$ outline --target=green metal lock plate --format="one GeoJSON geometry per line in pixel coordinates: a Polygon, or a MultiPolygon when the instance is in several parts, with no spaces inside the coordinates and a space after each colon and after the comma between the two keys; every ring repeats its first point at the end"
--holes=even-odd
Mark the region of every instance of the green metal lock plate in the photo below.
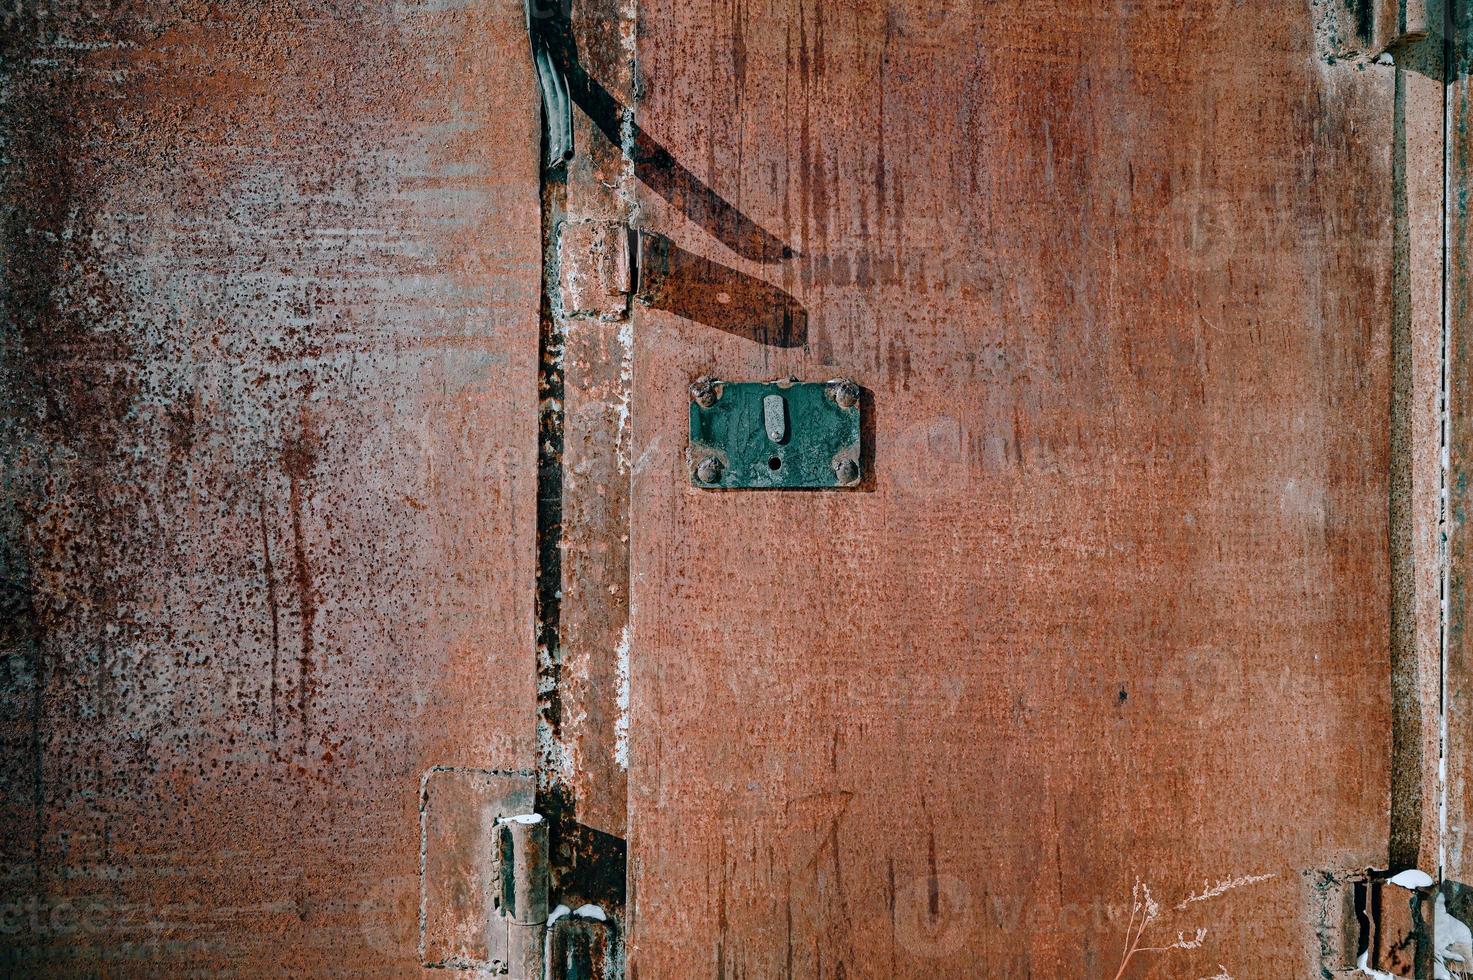
{"type": "Polygon", "coordinates": [[[707,489],[816,489],[854,487],[862,480],[860,388],[844,378],[826,382],[798,382],[795,378],[770,382],[727,382],[704,376],[690,386],[690,461],[692,485],[707,489]]]}

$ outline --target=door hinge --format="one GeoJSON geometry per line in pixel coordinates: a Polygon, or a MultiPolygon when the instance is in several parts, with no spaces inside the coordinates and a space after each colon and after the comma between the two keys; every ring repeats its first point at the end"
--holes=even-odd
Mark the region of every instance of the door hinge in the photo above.
{"type": "Polygon", "coordinates": [[[548,821],[535,810],[535,778],[529,773],[436,766],[424,774],[421,784],[421,877],[419,953],[424,967],[516,980],[620,980],[622,968],[615,923],[596,905],[549,907],[552,883],[548,821]]]}
{"type": "Polygon", "coordinates": [[[528,813],[498,819],[496,857],[500,892],[493,898],[491,928],[495,933],[506,932],[507,974],[513,980],[543,980],[544,938],[549,915],[548,892],[547,823],[540,814],[528,813]]]}
{"type": "Polygon", "coordinates": [[[552,170],[564,166],[573,154],[572,104],[567,81],[559,56],[561,48],[566,47],[567,21],[561,0],[525,0],[525,11],[534,69],[538,84],[546,135],[546,152],[545,169],[552,170]]]}
{"type": "Polygon", "coordinates": [[[1473,964],[1473,934],[1466,921],[1473,908],[1473,891],[1453,881],[1436,882],[1428,873],[1413,869],[1390,875],[1373,874],[1355,884],[1356,911],[1361,925],[1360,948],[1355,966],[1360,974],[1391,980],[1433,980],[1444,977],[1464,976],[1473,964]]]}
{"type": "Polygon", "coordinates": [[[546,980],[622,980],[622,971],[615,949],[613,924],[599,906],[587,905],[571,911],[565,906],[559,905],[548,919],[546,947],[546,980]]]}
{"type": "Polygon", "coordinates": [[[559,228],[558,243],[560,292],[563,312],[566,316],[592,315],[605,320],[623,319],[627,316],[629,298],[634,289],[634,249],[631,244],[632,232],[624,223],[594,220],[567,220],[559,228]]]}
{"type": "Polygon", "coordinates": [[[612,942],[612,925],[601,908],[587,904],[573,911],[563,904],[549,911],[550,864],[548,854],[547,823],[540,814],[530,813],[498,819],[497,860],[501,893],[493,903],[493,929],[506,929],[508,957],[506,974],[510,980],[619,980],[619,969],[612,942]]]}

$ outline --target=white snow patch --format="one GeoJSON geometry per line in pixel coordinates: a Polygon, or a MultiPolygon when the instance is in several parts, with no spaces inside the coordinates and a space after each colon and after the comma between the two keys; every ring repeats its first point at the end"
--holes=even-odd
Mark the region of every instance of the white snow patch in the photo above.
{"type": "Polygon", "coordinates": [[[1411,889],[1429,887],[1434,883],[1434,879],[1427,873],[1417,869],[1407,869],[1388,879],[1390,883],[1404,888],[1411,889]]]}
{"type": "Polygon", "coordinates": [[[500,818],[498,824],[509,824],[514,823],[524,825],[535,825],[543,822],[543,815],[536,813],[529,813],[500,818]]]}
{"type": "Polygon", "coordinates": [[[577,918],[588,919],[603,922],[607,922],[607,916],[601,907],[591,904],[586,904],[573,911],[573,916],[577,918]]]}
{"type": "Polygon", "coordinates": [[[571,914],[571,911],[567,905],[563,904],[558,904],[551,912],[547,920],[546,925],[549,929],[561,918],[571,914]]]}
{"type": "Polygon", "coordinates": [[[1359,971],[1364,974],[1382,980],[1398,980],[1392,974],[1369,967],[1369,951],[1361,952],[1356,965],[1359,971]]]}

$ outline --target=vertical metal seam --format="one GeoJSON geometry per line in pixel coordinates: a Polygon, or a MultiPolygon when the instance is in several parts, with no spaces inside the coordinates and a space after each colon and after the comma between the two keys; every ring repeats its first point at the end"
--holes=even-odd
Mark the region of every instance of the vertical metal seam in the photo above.
{"type": "Polygon", "coordinates": [[[1438,662],[1439,673],[1437,807],[1438,811],[1437,864],[1435,876],[1440,882],[1445,873],[1448,807],[1447,760],[1448,740],[1448,670],[1451,574],[1449,527],[1450,412],[1451,408],[1450,369],[1451,332],[1449,296],[1450,206],[1449,182],[1451,178],[1450,155],[1452,151],[1451,109],[1451,87],[1456,73],[1452,4],[1458,0],[1446,0],[1442,6],[1442,114],[1441,188],[1439,322],[1439,420],[1438,577],[1439,583],[1438,662]]]}
{"type": "MultiPolygon", "coordinates": [[[[548,157],[551,142],[561,138],[553,131],[562,124],[550,115],[558,109],[542,99],[539,157],[547,162],[539,168],[540,231],[542,256],[537,389],[538,425],[536,496],[534,631],[536,678],[537,811],[550,812],[549,804],[565,785],[567,758],[560,738],[561,714],[559,691],[562,660],[561,639],[564,400],[563,360],[566,340],[559,287],[560,269],[557,234],[566,201],[566,167],[548,157]]],[[[529,41],[535,66],[544,43],[538,38],[548,13],[534,1],[527,4],[529,41]]],[[[553,0],[559,7],[568,0],[553,0]]]]}
{"type": "Polygon", "coordinates": [[[1389,657],[1391,693],[1391,757],[1388,859],[1392,871],[1417,866],[1423,796],[1422,747],[1416,619],[1416,549],[1414,523],[1414,386],[1408,174],[1406,69],[1398,63],[1393,70],[1392,144],[1391,160],[1392,214],[1389,427],[1388,441],[1389,657]]]}

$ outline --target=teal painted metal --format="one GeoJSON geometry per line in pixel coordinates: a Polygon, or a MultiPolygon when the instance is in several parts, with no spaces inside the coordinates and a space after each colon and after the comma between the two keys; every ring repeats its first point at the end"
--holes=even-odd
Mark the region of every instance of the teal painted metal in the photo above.
{"type": "Polygon", "coordinates": [[[862,480],[861,437],[861,409],[858,386],[842,378],[827,382],[799,382],[793,379],[770,382],[726,382],[704,377],[691,385],[690,418],[690,469],[693,486],[708,489],[820,489],[853,487],[862,480]]]}

